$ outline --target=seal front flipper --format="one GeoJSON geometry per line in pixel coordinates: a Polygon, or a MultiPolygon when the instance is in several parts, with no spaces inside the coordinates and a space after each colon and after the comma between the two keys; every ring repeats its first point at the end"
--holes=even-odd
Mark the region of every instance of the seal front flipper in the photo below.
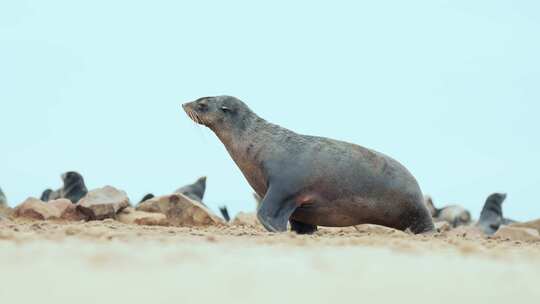
{"type": "Polygon", "coordinates": [[[313,225],[302,223],[292,219],[290,219],[291,229],[291,230],[296,232],[298,234],[312,234],[316,232],[318,230],[316,225],[313,225]]]}
{"type": "Polygon", "coordinates": [[[292,196],[290,197],[284,197],[282,191],[276,191],[271,186],[266,195],[260,204],[260,206],[257,212],[257,216],[262,225],[269,231],[274,232],[283,232],[287,231],[287,224],[291,216],[298,206],[292,196]]]}

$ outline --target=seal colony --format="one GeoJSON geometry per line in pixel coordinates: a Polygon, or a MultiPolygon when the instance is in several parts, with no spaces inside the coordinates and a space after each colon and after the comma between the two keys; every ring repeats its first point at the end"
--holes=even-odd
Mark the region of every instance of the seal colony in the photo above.
{"type": "Polygon", "coordinates": [[[431,216],[423,201],[423,195],[417,182],[410,172],[395,160],[385,155],[357,145],[322,137],[302,135],[268,122],[258,116],[245,104],[237,98],[228,96],[204,97],[182,105],[188,116],[195,122],[211,129],[221,141],[256,193],[263,198],[256,215],[266,229],[273,232],[285,232],[289,221],[292,229],[298,233],[313,233],[319,226],[342,227],[370,223],[420,233],[431,231],[435,228],[431,216]]]}

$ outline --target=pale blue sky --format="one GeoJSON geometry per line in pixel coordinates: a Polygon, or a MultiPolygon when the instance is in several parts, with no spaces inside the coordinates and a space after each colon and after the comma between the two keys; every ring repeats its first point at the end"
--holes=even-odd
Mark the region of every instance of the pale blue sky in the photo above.
{"type": "Polygon", "coordinates": [[[459,203],[469,208],[476,218],[487,195],[498,190],[509,194],[504,210],[508,216],[521,220],[540,217],[539,180],[540,44],[540,3],[534,1],[327,1],[323,4],[312,1],[194,1],[190,4],[171,1],[41,1],[0,0],[0,114],[1,150],[0,184],[13,206],[29,196],[38,196],[45,187],[60,187],[60,174],[67,170],[79,170],[86,178],[89,189],[109,184],[126,190],[134,202],[147,192],[167,193],[203,175],[209,176],[206,203],[215,210],[218,204],[227,204],[233,212],[254,209],[251,189],[219,141],[209,130],[194,125],[180,109],[180,104],[204,95],[233,94],[248,103],[260,116],[298,132],[346,140],[384,152],[405,164],[419,181],[424,192],[433,195],[437,204],[459,203]]]}

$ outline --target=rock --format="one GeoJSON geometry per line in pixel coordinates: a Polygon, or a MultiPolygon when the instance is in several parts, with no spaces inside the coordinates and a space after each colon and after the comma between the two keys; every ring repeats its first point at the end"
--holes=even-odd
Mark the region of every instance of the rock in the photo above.
{"type": "Polygon", "coordinates": [[[259,227],[263,227],[260,223],[257,217],[256,213],[247,213],[241,212],[236,215],[236,216],[231,223],[233,225],[238,226],[259,227]]]}
{"type": "Polygon", "coordinates": [[[156,197],[139,204],[136,209],[137,211],[141,211],[153,213],[160,213],[165,214],[170,225],[177,226],[204,226],[225,224],[221,218],[213,214],[209,209],[199,202],[190,199],[184,195],[180,194],[174,194],[166,196],[156,197]]]}
{"type": "Polygon", "coordinates": [[[52,206],[56,208],[60,211],[60,219],[68,221],[76,221],[87,220],[88,218],[86,215],[79,211],[76,205],[72,203],[69,199],[59,199],[48,202],[48,205],[52,206]]]}
{"type": "Polygon", "coordinates": [[[22,204],[15,208],[13,215],[16,217],[20,217],[32,219],[37,220],[43,220],[56,219],[60,218],[61,214],[60,210],[38,199],[30,197],[22,203],[22,204]]]}
{"type": "Polygon", "coordinates": [[[93,190],[80,200],[77,205],[77,209],[91,220],[101,220],[109,218],[116,218],[117,213],[130,205],[129,199],[124,191],[122,191],[110,186],[106,186],[106,187],[93,190]]]}
{"type": "Polygon", "coordinates": [[[501,226],[498,231],[493,236],[502,239],[509,239],[515,241],[540,241],[540,234],[537,230],[529,228],[518,227],[506,226],[501,226]]]}
{"type": "Polygon", "coordinates": [[[138,211],[131,207],[128,207],[120,212],[117,217],[118,221],[127,224],[132,224],[154,226],[167,226],[169,223],[165,214],[159,213],[153,213],[142,211],[138,211]]]}
{"type": "Polygon", "coordinates": [[[534,229],[540,232],[540,219],[536,220],[527,222],[519,223],[514,223],[508,226],[513,227],[518,227],[534,229]]]}

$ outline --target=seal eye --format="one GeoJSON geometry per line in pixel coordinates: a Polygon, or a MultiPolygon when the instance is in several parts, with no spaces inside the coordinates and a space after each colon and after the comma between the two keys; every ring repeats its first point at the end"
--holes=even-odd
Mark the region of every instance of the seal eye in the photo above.
{"type": "Polygon", "coordinates": [[[231,111],[231,109],[225,106],[222,106],[221,108],[222,112],[226,113],[231,111]]]}

